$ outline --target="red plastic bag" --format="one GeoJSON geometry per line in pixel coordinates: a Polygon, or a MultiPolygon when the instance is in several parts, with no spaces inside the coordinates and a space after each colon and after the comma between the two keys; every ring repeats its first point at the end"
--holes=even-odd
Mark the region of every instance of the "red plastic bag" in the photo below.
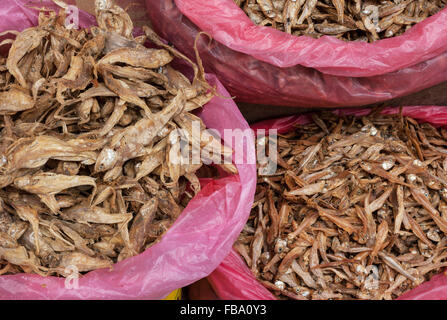
{"type": "Polygon", "coordinates": [[[402,36],[378,41],[372,44],[357,42],[347,42],[326,36],[319,39],[292,36],[269,27],[256,26],[232,0],[146,0],[148,15],[156,31],[182,51],[193,57],[194,53],[192,49],[197,32],[204,31],[216,39],[209,46],[207,37],[203,36],[199,44],[200,53],[206,70],[217,75],[229,92],[242,102],[288,106],[311,107],[334,107],[357,106],[375,103],[410,94],[435,85],[447,80],[447,13],[446,9],[416,25],[402,36]]]}
{"type": "MultiPolygon", "coordinates": [[[[229,176],[208,182],[197,196],[191,200],[186,208],[173,225],[158,243],[139,255],[125,260],[114,265],[112,270],[107,269],[92,271],[81,277],[78,282],[78,289],[66,289],[65,278],[47,277],[31,274],[21,274],[0,276],[0,299],[162,299],[175,289],[181,288],[209,275],[219,264],[230,251],[232,246],[248,217],[252,205],[256,182],[256,164],[236,164],[239,171],[238,175],[229,176]]],[[[248,125],[231,99],[215,98],[206,105],[199,114],[208,128],[214,128],[223,136],[223,129],[249,129],[248,125]]],[[[28,0],[0,1],[0,32],[9,29],[17,29],[22,30],[35,24],[37,11],[23,6],[28,0]]],[[[207,78],[211,85],[216,86],[219,95],[228,96],[227,92],[214,75],[208,75],[207,78]]],[[[238,141],[239,144],[244,144],[247,151],[244,157],[254,156],[254,141],[238,141]]],[[[85,26],[91,24],[94,20],[86,14],[80,13],[81,24],[85,26]]],[[[42,3],[38,0],[32,4],[40,7],[42,3]]],[[[42,2],[46,7],[50,7],[49,0],[42,2]]]]}
{"type": "MultiPolygon", "coordinates": [[[[219,266],[207,279],[218,297],[225,300],[270,300],[276,298],[261,283],[256,280],[251,271],[247,266],[245,262],[235,250],[232,251],[219,266]]],[[[447,300],[447,271],[435,276],[429,281],[406,293],[397,299],[401,300],[419,300],[426,299],[447,300]]],[[[447,126],[447,107],[403,107],[403,115],[409,116],[421,122],[429,122],[434,125],[439,126],[447,126]]],[[[263,129],[277,129],[279,133],[284,133],[292,130],[294,125],[299,124],[305,124],[311,122],[310,116],[306,115],[299,115],[278,119],[263,121],[252,126],[252,130],[263,129]]],[[[335,114],[355,115],[359,116],[368,114],[371,110],[369,109],[347,109],[342,110],[334,110],[335,114]]],[[[397,114],[400,108],[385,108],[382,113],[385,114],[397,114]]]]}

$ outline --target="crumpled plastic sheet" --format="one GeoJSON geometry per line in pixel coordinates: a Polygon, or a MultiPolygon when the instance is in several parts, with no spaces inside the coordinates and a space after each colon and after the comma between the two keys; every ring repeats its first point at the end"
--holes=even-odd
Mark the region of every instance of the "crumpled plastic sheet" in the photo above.
{"type": "MultiPolygon", "coordinates": [[[[106,269],[91,271],[78,279],[78,289],[65,288],[65,278],[45,277],[33,274],[0,275],[0,299],[162,299],[175,289],[184,287],[208,275],[214,270],[230,251],[233,244],[248,218],[253,201],[256,184],[256,164],[236,164],[240,174],[209,181],[197,196],[192,199],[177,220],[159,242],[141,254],[115,264],[111,270],[106,269]]],[[[223,129],[250,129],[232,100],[216,97],[204,107],[199,114],[207,127],[216,129],[223,137],[223,129]]],[[[10,29],[22,30],[37,23],[37,11],[24,6],[26,0],[0,1],[0,32],[10,29]]],[[[217,93],[228,98],[229,94],[214,75],[207,75],[208,82],[217,88],[217,93]]],[[[243,140],[235,143],[243,144],[247,151],[244,157],[254,156],[254,142],[243,140]]],[[[90,15],[80,13],[81,26],[89,26],[94,20],[90,15]]],[[[48,0],[43,0],[43,5],[54,8],[48,0]]],[[[33,5],[42,6],[40,0],[33,5]]]]}
{"type": "MultiPolygon", "coordinates": [[[[234,249],[232,251],[212,274],[207,279],[216,294],[220,299],[227,300],[270,300],[276,298],[259,282],[258,282],[244,261],[234,249]]],[[[398,300],[447,300],[447,271],[434,276],[430,281],[425,282],[419,286],[399,297],[398,300]]],[[[421,122],[429,122],[436,126],[447,126],[447,107],[433,106],[424,107],[414,106],[414,107],[403,107],[403,115],[411,117],[421,122]]],[[[251,126],[253,130],[264,129],[277,129],[279,133],[284,133],[292,130],[295,125],[311,123],[311,117],[307,114],[263,121],[251,126]]],[[[367,115],[372,109],[353,109],[333,110],[335,114],[355,115],[360,116],[367,115]]],[[[397,114],[400,108],[385,108],[382,113],[387,114],[397,114]]]]}
{"type": "Polygon", "coordinates": [[[293,36],[269,27],[256,26],[232,0],[146,0],[148,15],[156,31],[193,59],[194,53],[193,48],[196,35],[201,31],[208,33],[215,41],[210,42],[204,34],[198,42],[198,47],[206,70],[217,75],[229,92],[241,102],[269,105],[304,107],[339,107],[367,105],[411,94],[438,84],[447,80],[447,8],[416,25],[403,35],[373,43],[347,42],[328,36],[317,39],[293,36]]]}

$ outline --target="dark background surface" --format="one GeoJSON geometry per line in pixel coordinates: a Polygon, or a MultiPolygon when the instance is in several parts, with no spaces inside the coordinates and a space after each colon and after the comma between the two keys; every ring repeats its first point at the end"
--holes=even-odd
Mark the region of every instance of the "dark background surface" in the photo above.
{"type": "MultiPolygon", "coordinates": [[[[428,89],[403,97],[390,100],[385,102],[367,106],[368,107],[372,107],[380,105],[389,106],[433,106],[431,105],[447,106],[447,82],[428,89]]],[[[242,103],[238,103],[239,108],[244,116],[250,124],[262,120],[292,115],[301,112],[308,112],[313,109],[309,109],[275,106],[257,105],[242,103]]]]}

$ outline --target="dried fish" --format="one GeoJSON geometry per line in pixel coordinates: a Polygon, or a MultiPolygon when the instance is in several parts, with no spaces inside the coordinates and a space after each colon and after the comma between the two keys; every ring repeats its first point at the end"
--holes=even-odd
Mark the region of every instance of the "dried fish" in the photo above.
{"type": "Polygon", "coordinates": [[[412,0],[394,1],[390,0],[363,2],[359,0],[348,1],[342,0],[326,0],[322,2],[315,0],[259,0],[255,1],[247,0],[233,0],[247,15],[256,25],[268,26],[290,34],[300,36],[304,35],[318,38],[324,35],[333,36],[346,41],[366,41],[370,42],[400,35],[416,24],[441,11],[447,4],[446,0],[432,0],[418,1],[412,0]]]}
{"type": "Polygon", "coordinates": [[[277,144],[277,155],[285,165],[280,165],[275,175],[259,178],[255,198],[256,206],[237,242],[237,251],[244,256],[252,272],[263,285],[280,299],[307,299],[392,299],[428,280],[447,263],[446,233],[447,195],[445,178],[446,158],[434,150],[433,145],[443,146],[447,141],[447,135],[434,127],[421,124],[410,118],[373,114],[359,118],[344,115],[342,122],[334,113],[323,111],[311,117],[312,123],[297,126],[294,131],[279,136],[277,144]]]}
{"type": "MultiPolygon", "coordinates": [[[[2,44],[12,43],[8,58],[2,58],[0,92],[0,275],[21,272],[65,276],[76,270],[82,273],[97,269],[111,267],[114,263],[139,254],[159,241],[180,215],[191,198],[189,187],[197,194],[200,190],[199,177],[206,158],[192,164],[185,161],[175,166],[169,159],[171,150],[185,143],[196,152],[224,157],[232,155],[233,151],[207,132],[201,119],[188,112],[202,107],[215,96],[215,91],[206,81],[199,56],[196,63],[165,43],[148,27],[143,28],[145,36],[133,38],[133,24],[127,12],[110,0],[95,0],[95,10],[98,26],[87,29],[68,29],[65,24],[66,9],[70,9],[62,0],[53,0],[62,9],[58,14],[51,10],[40,10],[38,25],[20,32],[8,32],[17,37],[2,44]],[[185,61],[195,71],[192,82],[171,64],[174,58],[185,61]],[[171,138],[176,131],[186,132],[180,142],[171,138]],[[142,45],[146,40],[153,42],[150,49],[142,45]],[[197,124],[199,132],[192,132],[197,124]]],[[[259,1],[265,11],[278,12],[269,1],[259,1]]],[[[232,164],[225,164],[221,168],[237,175],[237,168],[232,164]]],[[[219,175],[213,171],[207,177],[219,175]]]]}

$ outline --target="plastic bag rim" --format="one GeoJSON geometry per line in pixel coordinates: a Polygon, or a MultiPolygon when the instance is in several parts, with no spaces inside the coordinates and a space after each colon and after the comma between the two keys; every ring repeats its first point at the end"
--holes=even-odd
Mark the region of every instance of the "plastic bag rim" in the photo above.
{"type": "Polygon", "coordinates": [[[208,5],[215,10],[209,10],[209,12],[217,12],[218,4],[232,6],[232,10],[227,10],[223,16],[207,16],[207,20],[202,18],[201,12],[194,13],[194,5],[200,4],[201,0],[173,0],[182,14],[184,15],[202,30],[212,35],[217,42],[235,51],[246,54],[275,66],[283,68],[287,68],[299,65],[310,68],[314,68],[323,73],[337,76],[358,77],[370,77],[393,72],[416,65],[426,60],[430,59],[447,51],[447,32],[438,32],[435,37],[427,36],[428,32],[417,36],[419,32],[436,30],[440,24],[447,26],[447,8],[425,19],[400,36],[378,40],[372,43],[346,42],[330,36],[324,36],[319,39],[303,36],[297,37],[269,27],[259,26],[252,22],[238,6],[231,0],[209,0],[208,5]],[[229,30],[225,30],[218,24],[212,24],[217,30],[211,30],[212,21],[218,18],[231,20],[234,26],[229,30]],[[331,52],[332,56],[308,55],[309,47],[325,53],[331,52]],[[242,30],[250,35],[251,39],[243,39],[239,36],[242,30]],[[281,57],[285,48],[293,48],[286,57],[281,57]],[[349,58],[341,51],[349,52],[349,58]],[[236,9],[241,12],[232,14],[236,9]],[[412,43],[411,52],[408,50],[412,43]],[[262,46],[259,50],[256,45],[262,46]],[[257,39],[255,43],[252,39],[257,39]],[[401,57],[405,54],[405,59],[401,57]],[[357,59],[352,59],[353,55],[357,59]]]}

